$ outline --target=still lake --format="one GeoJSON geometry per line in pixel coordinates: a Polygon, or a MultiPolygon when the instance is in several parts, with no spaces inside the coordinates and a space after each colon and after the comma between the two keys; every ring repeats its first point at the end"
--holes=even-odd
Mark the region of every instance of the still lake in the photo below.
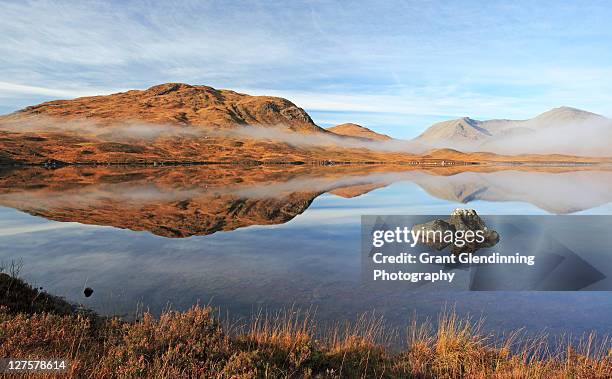
{"type": "Polygon", "coordinates": [[[364,287],[361,278],[361,215],[448,214],[457,207],[476,209],[480,214],[517,215],[558,214],[593,214],[612,215],[612,172],[606,170],[545,172],[513,171],[435,173],[424,171],[397,172],[322,168],[317,169],[277,168],[260,173],[261,168],[166,168],[157,169],[65,168],[57,170],[23,169],[0,172],[0,262],[21,261],[21,276],[32,284],[103,314],[132,315],[139,305],[155,313],[167,308],[183,310],[197,303],[211,304],[236,317],[247,317],[259,309],[272,310],[294,306],[315,309],[318,320],[350,320],[362,313],[374,310],[395,326],[402,327],[415,315],[434,318],[444,307],[454,307],[458,313],[486,317],[486,326],[499,331],[524,327],[529,331],[579,334],[591,330],[611,334],[612,292],[500,292],[438,291],[425,288],[388,291],[377,291],[364,287]],[[85,298],[81,292],[86,285],[94,289],[93,297],[85,298]]]}

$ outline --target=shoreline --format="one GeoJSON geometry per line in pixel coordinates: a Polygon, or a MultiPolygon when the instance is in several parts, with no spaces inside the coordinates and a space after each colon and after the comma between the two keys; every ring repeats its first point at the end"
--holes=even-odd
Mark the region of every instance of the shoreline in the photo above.
{"type": "Polygon", "coordinates": [[[72,377],[142,376],[157,377],[202,376],[249,378],[263,377],[318,378],[371,377],[417,377],[422,378],[455,377],[477,378],[488,377],[608,377],[612,374],[612,350],[609,337],[590,334],[577,341],[568,340],[553,348],[545,335],[533,337],[516,330],[498,339],[482,329],[482,320],[460,317],[452,311],[441,311],[436,325],[414,319],[407,327],[407,341],[398,351],[389,346],[393,333],[379,316],[365,314],[352,323],[338,324],[322,333],[312,313],[289,309],[272,315],[257,313],[240,325],[221,318],[218,309],[196,305],[185,311],[166,311],[157,318],[145,312],[131,322],[115,317],[103,317],[31,286],[13,274],[0,273],[0,325],[3,331],[0,335],[0,354],[21,359],[66,359],[69,363],[66,372],[72,377]]]}
{"type": "Polygon", "coordinates": [[[509,166],[534,167],[573,167],[596,166],[612,166],[612,161],[581,161],[577,162],[557,161],[462,161],[439,159],[425,159],[412,162],[398,161],[335,161],[331,160],[321,161],[255,161],[251,160],[245,161],[192,161],[188,162],[176,161],[142,162],[138,161],[126,162],[73,162],[51,161],[38,163],[18,162],[0,162],[0,167],[45,167],[50,168],[76,166],[75,167],[156,167],[221,166],[301,166],[343,166],[376,165],[422,167],[484,166],[504,167],[509,166]]]}

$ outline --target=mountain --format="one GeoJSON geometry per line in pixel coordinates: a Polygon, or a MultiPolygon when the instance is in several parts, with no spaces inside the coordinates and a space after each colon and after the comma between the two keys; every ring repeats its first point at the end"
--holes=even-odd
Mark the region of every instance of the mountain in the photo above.
{"type": "Polygon", "coordinates": [[[467,118],[439,124],[414,141],[396,140],[355,124],[343,124],[327,130],[317,126],[306,112],[288,100],[277,97],[247,95],[228,90],[219,90],[208,86],[177,83],[166,83],[143,90],[133,90],[116,94],[46,102],[0,117],[0,165],[127,164],[280,163],[379,163],[421,165],[467,163],[490,161],[520,162],[576,162],[584,160],[575,155],[612,157],[606,134],[611,128],[600,131],[584,127],[560,133],[558,128],[538,128],[542,130],[554,129],[555,136],[529,136],[532,146],[547,147],[549,151],[514,151],[512,146],[526,147],[527,143],[510,139],[536,129],[537,124],[571,124],[566,120],[581,120],[585,124],[591,122],[592,114],[564,107],[527,121],[496,120],[483,122],[467,118]],[[564,147],[568,144],[578,147],[588,145],[589,150],[568,152],[564,147]],[[593,153],[592,145],[598,145],[602,152],[593,153]],[[554,153],[562,153],[566,156],[542,157],[554,153]],[[477,151],[489,151],[497,154],[482,154],[477,151]],[[580,137],[588,142],[581,144],[580,137]]]}
{"type": "Polygon", "coordinates": [[[364,147],[363,141],[347,138],[345,143],[326,130],[317,126],[306,112],[288,100],[278,97],[246,95],[229,90],[219,90],[208,86],[177,83],[165,83],[143,90],[135,90],[103,96],[84,97],[71,100],[58,100],[27,107],[19,111],[0,117],[0,165],[57,163],[108,164],[246,162],[320,162],[332,159],[345,162],[359,162],[406,161],[413,160],[415,156],[404,151],[375,151],[364,147]]]}
{"type": "Polygon", "coordinates": [[[104,125],[137,121],[155,124],[173,124],[224,128],[245,125],[268,125],[281,126],[293,131],[304,132],[325,132],[316,125],[305,111],[286,99],[267,96],[252,96],[228,90],[223,90],[201,85],[191,85],[180,83],[167,83],[154,86],[144,90],[135,90],[103,96],[83,97],[71,100],[58,100],[31,106],[1,118],[2,121],[17,121],[27,119],[33,116],[44,116],[66,120],[89,120],[104,125]]]}
{"type": "Polygon", "coordinates": [[[384,141],[393,139],[387,135],[375,132],[370,129],[360,125],[352,123],[346,123],[338,125],[325,129],[328,131],[339,135],[360,138],[367,139],[365,140],[384,141]]]}
{"type": "Polygon", "coordinates": [[[612,121],[600,115],[570,107],[559,107],[541,114],[531,119],[519,120],[498,119],[482,121],[466,117],[434,124],[412,141],[432,147],[450,148],[463,151],[484,151],[502,154],[567,154],[597,156],[612,156],[612,150],[607,143],[612,135],[612,121]]]}
{"type": "Polygon", "coordinates": [[[437,123],[428,128],[425,132],[418,136],[415,140],[424,143],[433,145],[441,143],[447,144],[459,142],[463,143],[468,142],[481,141],[493,135],[488,130],[481,126],[483,122],[466,117],[458,119],[446,121],[437,123]]]}

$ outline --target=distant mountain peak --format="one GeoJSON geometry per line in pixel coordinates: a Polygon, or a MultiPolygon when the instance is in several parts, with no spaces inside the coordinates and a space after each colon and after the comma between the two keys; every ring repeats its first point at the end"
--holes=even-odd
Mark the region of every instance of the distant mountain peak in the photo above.
{"type": "Polygon", "coordinates": [[[540,114],[534,118],[528,121],[532,123],[539,123],[538,127],[547,126],[555,124],[565,124],[573,122],[580,122],[591,119],[605,119],[601,115],[576,108],[567,106],[561,106],[540,114]]]}
{"type": "Polygon", "coordinates": [[[612,121],[600,115],[569,106],[561,106],[547,111],[527,120],[514,120],[500,119],[481,121],[467,117],[435,123],[414,140],[436,148],[454,148],[464,151],[486,151],[497,152],[502,151],[514,154],[537,151],[545,151],[554,144],[556,153],[577,154],[578,149],[586,149],[590,152],[593,146],[602,140],[608,140],[612,129],[600,126],[612,125],[612,121]],[[575,129],[577,134],[572,138],[571,134],[575,129]],[[564,146],[557,147],[560,143],[564,146]]]}
{"type": "Polygon", "coordinates": [[[445,121],[434,124],[423,133],[415,139],[427,143],[435,143],[436,141],[457,140],[468,140],[472,141],[487,138],[491,134],[480,126],[481,122],[469,117],[463,117],[461,118],[445,121]]]}
{"type": "Polygon", "coordinates": [[[560,106],[552,109],[549,111],[568,111],[579,112],[592,113],[581,109],[569,106],[560,106]]]}
{"type": "Polygon", "coordinates": [[[467,123],[471,125],[476,125],[478,122],[478,120],[473,119],[467,116],[457,119],[467,123]]]}
{"type": "Polygon", "coordinates": [[[569,113],[586,113],[593,114],[593,113],[573,107],[567,106],[558,106],[540,114],[569,113]]]}
{"type": "Polygon", "coordinates": [[[378,133],[364,126],[352,123],[345,123],[338,125],[325,129],[328,131],[339,135],[360,138],[371,140],[381,141],[393,139],[389,136],[384,134],[378,133]]]}

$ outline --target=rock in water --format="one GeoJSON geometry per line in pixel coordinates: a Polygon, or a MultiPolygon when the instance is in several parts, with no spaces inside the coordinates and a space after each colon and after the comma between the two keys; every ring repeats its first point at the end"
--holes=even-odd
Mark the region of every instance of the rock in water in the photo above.
{"type": "Polygon", "coordinates": [[[84,292],[85,297],[90,297],[93,293],[94,292],[92,288],[88,287],[86,288],[85,288],[83,292],[84,292]]]}
{"type": "Polygon", "coordinates": [[[434,248],[439,251],[447,247],[451,243],[444,237],[449,233],[454,234],[456,230],[454,226],[443,220],[438,219],[426,223],[414,225],[412,229],[415,233],[420,232],[419,242],[434,248]]]}
{"type": "Polygon", "coordinates": [[[472,209],[468,209],[456,208],[451,214],[449,219],[449,223],[453,225],[458,230],[483,230],[487,228],[484,222],[478,215],[476,211],[472,209]]]}
{"type": "Polygon", "coordinates": [[[499,235],[496,231],[488,229],[485,223],[475,210],[471,209],[456,208],[451,214],[449,219],[449,223],[454,226],[457,231],[484,231],[484,242],[478,242],[467,243],[463,246],[454,245],[452,249],[452,253],[457,255],[466,253],[471,254],[477,251],[478,249],[491,247],[497,244],[499,240],[499,235]]]}
{"type": "Polygon", "coordinates": [[[419,240],[420,242],[439,251],[444,249],[450,245],[452,240],[456,242],[452,244],[451,252],[456,255],[467,254],[471,254],[482,248],[486,248],[491,247],[497,244],[499,240],[499,234],[495,231],[488,228],[485,223],[480,217],[475,210],[457,208],[451,214],[448,220],[437,219],[426,223],[414,225],[412,229],[415,232],[420,229],[421,233],[419,240]],[[484,235],[484,241],[480,242],[475,241],[471,242],[464,241],[464,244],[458,245],[458,232],[465,234],[466,231],[471,231],[475,233],[481,231],[484,235]],[[449,233],[453,235],[452,238],[447,238],[449,233]],[[435,236],[435,238],[428,238],[428,236],[435,236]]]}

